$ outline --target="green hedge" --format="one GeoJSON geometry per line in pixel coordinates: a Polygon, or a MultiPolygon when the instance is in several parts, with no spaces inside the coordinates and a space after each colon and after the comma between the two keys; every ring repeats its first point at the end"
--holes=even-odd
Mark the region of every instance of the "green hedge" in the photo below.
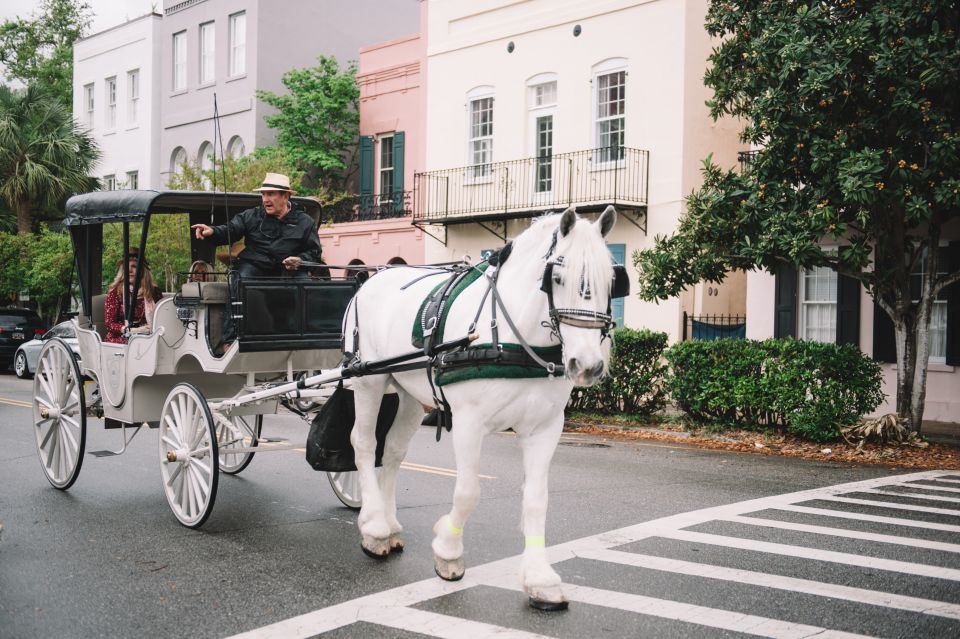
{"type": "Polygon", "coordinates": [[[662,360],[667,341],[667,335],[646,330],[639,331],[622,327],[614,332],[611,358],[608,376],[590,388],[575,388],[568,405],[568,409],[609,414],[616,413],[650,415],[663,408],[666,398],[664,383],[665,365],[662,360]]]}
{"type": "Polygon", "coordinates": [[[775,427],[814,441],[828,441],[839,437],[841,427],[853,424],[863,415],[873,410],[883,401],[881,368],[853,345],[835,345],[791,339],[765,341],[737,340],[692,341],[678,343],[664,353],[671,371],[666,378],[668,392],[678,408],[694,419],[723,426],[748,427],[775,427]]]}

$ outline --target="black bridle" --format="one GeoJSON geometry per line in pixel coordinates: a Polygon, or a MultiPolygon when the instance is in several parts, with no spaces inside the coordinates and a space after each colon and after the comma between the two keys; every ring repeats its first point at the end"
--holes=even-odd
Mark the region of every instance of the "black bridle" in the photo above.
{"type": "MultiPolygon", "coordinates": [[[[557,240],[556,230],[546,258],[540,289],[548,295],[548,313],[552,332],[560,339],[560,324],[581,328],[600,330],[603,338],[608,336],[615,323],[612,317],[612,299],[628,296],[629,292],[629,278],[625,266],[617,264],[612,265],[614,274],[606,313],[591,310],[574,308],[557,308],[554,303],[553,286],[561,283],[558,271],[563,268],[564,259],[562,255],[551,259],[557,240]]],[[[592,292],[581,274],[580,297],[585,300],[591,299],[592,292]]]]}

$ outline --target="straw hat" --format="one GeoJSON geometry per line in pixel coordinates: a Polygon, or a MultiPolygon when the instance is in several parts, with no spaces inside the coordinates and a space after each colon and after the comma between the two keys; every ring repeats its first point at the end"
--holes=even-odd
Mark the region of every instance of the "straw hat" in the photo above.
{"type": "Polygon", "coordinates": [[[275,173],[267,173],[260,187],[255,189],[254,192],[271,191],[277,191],[290,193],[292,195],[296,193],[290,187],[290,180],[288,176],[275,173]]]}

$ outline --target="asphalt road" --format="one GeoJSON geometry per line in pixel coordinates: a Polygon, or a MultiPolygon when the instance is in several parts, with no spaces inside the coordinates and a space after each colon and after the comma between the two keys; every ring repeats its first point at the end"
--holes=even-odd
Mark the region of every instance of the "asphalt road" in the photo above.
{"type": "MultiPolygon", "coordinates": [[[[432,523],[448,509],[453,483],[449,436],[437,444],[426,427],[415,437],[398,496],[407,551],[380,563],[360,552],[355,513],[339,505],[323,474],[312,471],[297,451],[259,454],[239,477],[222,475],[214,513],[199,532],[181,527],[169,511],[160,488],[156,431],[142,431],[122,457],[85,458],[78,482],[66,493],[50,488],[39,467],[30,421],[31,384],[3,374],[0,378],[0,426],[5,434],[0,460],[0,637],[223,637],[246,632],[252,637],[477,637],[481,636],[634,637],[819,636],[960,637],[960,473],[903,477],[905,471],[702,450],[682,445],[610,441],[583,435],[565,436],[552,466],[547,538],[551,560],[569,587],[570,610],[558,614],[533,611],[516,589],[516,554],[520,552],[520,453],[509,433],[491,437],[485,445],[481,504],[466,528],[467,577],[451,585],[434,577],[430,545],[432,523]]],[[[267,417],[265,436],[302,442],[308,427],[294,415],[267,417]]],[[[118,448],[120,434],[91,419],[86,450],[118,448]]]]}

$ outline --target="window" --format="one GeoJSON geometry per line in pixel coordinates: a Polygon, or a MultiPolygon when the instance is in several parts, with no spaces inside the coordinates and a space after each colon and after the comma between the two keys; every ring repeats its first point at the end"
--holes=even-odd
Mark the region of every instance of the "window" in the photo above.
{"type": "Polygon", "coordinates": [[[240,136],[233,136],[228,143],[227,151],[228,155],[234,159],[239,159],[245,155],[245,144],[240,136]]]}
{"type": "Polygon", "coordinates": [[[488,178],[492,176],[493,120],[493,108],[494,98],[490,96],[471,100],[469,104],[469,145],[468,149],[470,169],[469,176],[474,179],[488,178]]]}
{"type": "Polygon", "coordinates": [[[139,189],[138,178],[138,171],[131,171],[127,173],[127,188],[133,190],[139,189]]]}
{"type": "Polygon", "coordinates": [[[201,85],[214,82],[215,72],[215,23],[209,22],[200,25],[200,48],[199,81],[201,85]]]}
{"type": "Polygon", "coordinates": [[[94,105],[95,101],[94,94],[94,84],[91,83],[84,86],[84,98],[86,117],[86,123],[89,128],[93,128],[94,124],[94,105]]]}
{"type": "Polygon", "coordinates": [[[246,27],[245,12],[240,12],[229,17],[229,75],[232,77],[241,75],[245,73],[245,54],[246,27]]]}
{"type": "MultiPolygon", "coordinates": [[[[946,357],[947,313],[947,291],[942,291],[935,300],[931,312],[929,331],[930,352],[928,361],[934,363],[945,363],[946,357]]],[[[913,303],[919,303],[921,295],[922,285],[925,278],[924,263],[927,256],[926,251],[911,275],[911,295],[913,303]]],[[[947,246],[940,246],[938,260],[938,276],[942,276],[947,272],[949,261],[947,246]]]]}
{"type": "Polygon", "coordinates": [[[104,186],[104,190],[112,191],[116,189],[116,178],[114,174],[104,176],[103,180],[104,186]]]}
{"type": "MultiPolygon", "coordinates": [[[[617,328],[625,326],[624,321],[624,298],[616,298],[611,300],[611,314],[613,319],[616,323],[617,328]]],[[[621,243],[606,244],[613,258],[615,264],[625,264],[626,248],[625,244],[621,243]]]]}
{"type": "Polygon", "coordinates": [[[181,175],[185,164],[187,163],[187,154],[185,149],[181,147],[176,147],[171,155],[170,168],[170,174],[181,175]]]}
{"type": "Polygon", "coordinates": [[[178,91],[185,90],[187,85],[187,53],[186,32],[183,31],[173,34],[173,91],[178,91]]]}
{"type": "Polygon", "coordinates": [[[598,162],[618,161],[623,159],[623,146],[625,142],[625,85],[626,71],[620,70],[611,72],[595,75],[596,97],[596,146],[598,150],[598,162]]]}
{"type": "Polygon", "coordinates": [[[534,158],[533,190],[537,195],[553,192],[553,154],[554,122],[557,99],[557,81],[549,78],[556,77],[553,73],[544,73],[528,80],[528,107],[530,111],[529,125],[532,129],[531,151],[534,158]]]}
{"type": "MultiPolygon", "coordinates": [[[[204,142],[200,147],[198,154],[197,163],[202,172],[212,171],[213,167],[213,158],[214,150],[213,145],[209,142],[204,142]]],[[[203,172],[201,180],[205,189],[210,189],[212,185],[209,177],[203,172]]]]}
{"type": "Polygon", "coordinates": [[[835,343],[837,331],[837,273],[829,267],[817,267],[811,270],[804,270],[800,272],[799,291],[800,308],[798,338],[825,343],[835,343]]]}
{"type": "Polygon", "coordinates": [[[105,80],[106,116],[105,125],[108,130],[116,128],[116,77],[110,77],[105,80]]]}
{"type": "Polygon", "coordinates": [[[379,199],[380,203],[391,202],[393,198],[394,180],[393,134],[381,136],[379,140],[380,145],[379,164],[379,199]]]}
{"type": "Polygon", "coordinates": [[[139,100],[139,69],[128,71],[127,78],[127,87],[128,103],[127,116],[128,124],[137,124],[137,108],[139,100]]]}

